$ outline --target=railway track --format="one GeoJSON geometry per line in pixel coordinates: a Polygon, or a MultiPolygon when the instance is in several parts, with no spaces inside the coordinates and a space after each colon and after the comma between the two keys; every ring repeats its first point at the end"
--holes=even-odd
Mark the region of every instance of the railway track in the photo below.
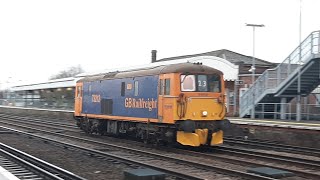
{"type": "Polygon", "coordinates": [[[57,133],[59,131],[66,131],[79,133],[79,129],[76,125],[72,124],[65,123],[59,122],[53,122],[49,120],[35,119],[27,117],[14,116],[10,116],[6,115],[7,116],[0,115],[0,119],[2,120],[2,123],[6,123],[12,125],[13,125],[16,123],[23,124],[32,125],[30,126],[35,126],[52,130],[52,129],[56,129],[57,133]],[[16,122],[14,123],[11,122],[16,122]],[[4,122],[5,121],[7,122],[4,122]]]}
{"type": "Polygon", "coordinates": [[[25,122],[36,123],[40,123],[40,125],[44,125],[55,126],[63,128],[78,129],[80,129],[75,125],[75,121],[69,122],[71,123],[66,123],[66,122],[62,120],[58,120],[58,122],[57,123],[57,119],[51,119],[48,117],[41,117],[43,118],[36,116],[38,117],[24,117],[13,115],[4,114],[0,114],[0,119],[6,120],[7,119],[13,120],[17,120],[21,121],[22,120],[25,122]]]}
{"type": "MultiPolygon", "coordinates": [[[[271,154],[260,154],[256,152],[250,151],[242,151],[238,149],[228,149],[224,147],[214,149],[215,153],[211,154],[206,153],[198,154],[200,153],[189,151],[183,153],[192,156],[200,156],[208,159],[208,158],[227,162],[232,163],[244,164],[252,166],[260,166],[267,164],[262,162],[258,163],[252,161],[237,159],[236,160],[235,156],[244,156],[248,159],[255,159],[272,161],[281,164],[285,163],[291,165],[304,167],[306,166],[312,169],[318,169],[317,163],[320,163],[317,161],[311,161],[307,162],[304,160],[297,158],[293,160],[289,158],[281,156],[276,157],[271,154]],[[227,156],[221,156],[221,153],[229,155],[227,156]],[[215,152],[219,151],[219,153],[215,152]]],[[[224,172],[219,166],[215,167],[208,167],[208,164],[216,164],[213,162],[202,163],[191,161],[181,161],[181,159],[185,159],[185,157],[175,158],[162,156],[158,156],[156,159],[153,154],[148,158],[145,157],[145,154],[151,153],[147,151],[141,151],[137,152],[136,149],[127,149],[128,152],[124,152],[120,150],[116,150],[113,148],[124,148],[122,147],[117,147],[117,145],[100,142],[82,138],[65,135],[56,132],[40,130],[42,132],[51,134],[57,136],[67,137],[79,141],[83,141],[89,143],[96,143],[107,147],[108,148],[103,147],[97,148],[99,152],[100,151],[114,152],[115,151],[119,153],[113,158],[117,158],[117,156],[130,158],[134,153],[137,157],[136,161],[137,162],[133,161],[134,163],[147,161],[146,162],[162,163],[163,165],[163,160],[171,158],[171,161],[178,161],[175,163],[181,164],[186,164],[199,167],[199,169],[189,169],[185,167],[180,167],[179,171],[181,170],[193,172],[210,171],[212,172],[217,171],[224,172]]],[[[297,175],[303,177],[316,179],[320,179],[319,174],[302,170],[297,170],[283,166],[268,165],[270,167],[274,167],[276,168],[293,172],[297,175]]],[[[235,176],[245,177],[245,175],[240,175],[239,172],[236,173],[226,172],[225,173],[230,175],[235,176]]],[[[174,162],[171,164],[166,164],[167,167],[177,167],[174,162]]],[[[40,131],[31,127],[20,127],[23,128],[28,128],[34,131],[40,131]]],[[[176,153],[172,157],[179,157],[180,155],[176,153]]],[[[249,179],[258,179],[257,177],[253,178],[247,177],[249,179]]],[[[211,175],[202,175],[206,177],[211,175]]],[[[169,159],[164,162],[169,162],[169,159]]],[[[147,164],[142,166],[148,166],[147,164]]],[[[166,148],[167,150],[170,148],[166,148]]]]}
{"type": "Polygon", "coordinates": [[[74,119],[62,119],[53,117],[38,115],[37,116],[33,115],[27,115],[15,114],[11,114],[5,113],[7,114],[0,113],[0,117],[6,118],[4,117],[14,118],[18,118],[37,120],[42,120],[42,121],[44,120],[50,122],[62,122],[66,124],[74,125],[74,119]],[[66,123],[67,122],[69,123],[66,123]]]}
{"type": "Polygon", "coordinates": [[[192,152],[193,154],[210,158],[219,159],[233,163],[251,165],[257,167],[265,167],[274,168],[282,170],[291,172],[299,176],[307,178],[316,179],[320,179],[319,169],[320,169],[320,160],[310,160],[301,158],[297,158],[286,156],[281,156],[276,154],[268,153],[261,153],[256,151],[239,149],[238,148],[220,147],[215,148],[210,148],[209,152],[213,152],[215,153],[192,152]]]}
{"type": "Polygon", "coordinates": [[[184,179],[214,179],[223,177],[225,178],[229,176],[240,177],[246,179],[274,179],[271,178],[239,171],[197,162],[194,162],[189,160],[185,160],[162,154],[125,147],[115,145],[76,137],[71,137],[78,140],[94,143],[97,143],[101,145],[112,147],[117,149],[112,149],[104,147],[98,147],[93,149],[84,147],[77,145],[68,143],[54,139],[49,138],[12,129],[1,127],[7,130],[13,131],[17,133],[42,139],[49,142],[57,143],[66,147],[79,150],[84,151],[92,156],[97,156],[101,158],[111,158],[122,161],[127,163],[131,163],[141,165],[139,166],[147,167],[165,172],[173,176],[184,179]]]}
{"type": "Polygon", "coordinates": [[[320,170],[320,160],[306,159],[301,158],[281,155],[271,153],[261,152],[254,150],[243,149],[243,148],[230,147],[220,146],[222,147],[214,148],[208,148],[211,149],[211,150],[216,152],[219,151],[225,153],[236,155],[244,157],[245,156],[250,157],[254,157],[262,159],[267,159],[279,162],[290,163],[295,163],[296,165],[305,166],[313,168],[319,168],[320,170]]]}
{"type": "Polygon", "coordinates": [[[320,157],[320,149],[304,147],[293,146],[289,145],[282,144],[275,142],[271,142],[259,140],[245,140],[241,138],[234,138],[228,137],[224,139],[224,142],[227,144],[234,145],[245,146],[253,148],[258,148],[269,149],[292,153],[292,152],[302,154],[307,154],[316,156],[320,157]]]}
{"type": "Polygon", "coordinates": [[[65,179],[72,180],[83,180],[85,179],[72,173],[39,159],[2,143],[0,143],[0,166],[8,171],[18,178],[22,180],[61,180],[65,179]]]}
{"type": "MultiPolygon", "coordinates": [[[[275,142],[270,142],[254,140],[241,140],[241,138],[232,138],[228,137],[223,141],[227,144],[230,144],[235,145],[233,144],[242,145],[251,145],[249,146],[255,148],[260,148],[275,149],[282,152],[296,153],[303,154],[313,155],[319,157],[320,157],[320,149],[293,146],[280,144],[275,142]]],[[[73,124],[64,123],[60,122],[54,122],[53,123],[51,119],[39,119],[42,117],[37,117],[37,119],[34,119],[29,117],[11,116],[12,115],[8,116],[8,115],[4,116],[0,113],[0,118],[6,118],[11,120],[9,121],[12,121],[20,123],[29,124],[33,126],[45,127],[46,128],[51,129],[55,128],[58,131],[64,130],[67,131],[79,133],[79,128],[73,124]],[[23,122],[19,121],[21,120],[25,121],[23,122]]],[[[229,148],[233,149],[241,151],[241,149],[236,149],[232,147],[229,148]]]]}
{"type": "MultiPolygon", "coordinates": [[[[315,156],[320,157],[320,150],[315,148],[301,147],[282,144],[275,142],[270,141],[254,140],[246,140],[241,137],[235,137],[237,138],[229,137],[224,137],[224,144],[243,146],[257,149],[257,148],[261,149],[274,150],[284,152],[292,153],[301,154],[305,155],[306,154],[315,156]]],[[[51,129],[54,128],[58,131],[64,130],[72,132],[78,132],[79,129],[72,120],[71,123],[67,123],[62,119],[54,119],[55,121],[57,120],[60,122],[52,122],[52,119],[48,117],[39,116],[23,117],[14,115],[6,114],[0,114],[0,118],[9,119],[12,121],[19,122],[18,119],[20,120],[24,120],[23,124],[24,123],[30,123],[30,125],[36,126],[40,126],[51,129]]]]}

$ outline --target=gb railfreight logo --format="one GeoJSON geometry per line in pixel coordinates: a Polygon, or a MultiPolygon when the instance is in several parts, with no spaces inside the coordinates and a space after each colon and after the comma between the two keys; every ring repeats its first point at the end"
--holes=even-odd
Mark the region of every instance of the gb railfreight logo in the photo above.
{"type": "Polygon", "coordinates": [[[144,108],[150,110],[148,111],[152,111],[152,110],[157,108],[157,99],[151,98],[146,99],[146,100],[143,98],[125,98],[125,103],[124,103],[126,108],[140,108],[138,109],[144,108]]]}

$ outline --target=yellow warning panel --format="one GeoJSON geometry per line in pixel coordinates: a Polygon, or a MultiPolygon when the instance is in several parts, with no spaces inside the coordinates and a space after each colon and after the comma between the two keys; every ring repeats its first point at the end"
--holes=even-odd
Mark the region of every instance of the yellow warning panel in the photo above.
{"type": "Polygon", "coordinates": [[[200,139],[200,144],[202,144],[203,145],[207,143],[208,133],[208,129],[196,129],[195,131],[196,135],[197,133],[200,139]]]}
{"type": "Polygon", "coordinates": [[[222,144],[223,142],[223,131],[221,130],[219,131],[218,131],[214,133],[212,133],[212,137],[210,145],[212,146],[222,144]]]}
{"type": "Polygon", "coordinates": [[[177,131],[177,142],[178,142],[183,145],[196,146],[194,147],[200,146],[200,139],[198,134],[194,133],[188,133],[181,131],[177,131]]]}

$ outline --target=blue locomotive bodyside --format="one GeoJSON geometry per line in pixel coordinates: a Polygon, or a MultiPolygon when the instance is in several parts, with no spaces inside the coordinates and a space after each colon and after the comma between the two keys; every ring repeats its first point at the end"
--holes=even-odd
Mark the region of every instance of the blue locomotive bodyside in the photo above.
{"type": "Polygon", "coordinates": [[[84,82],[83,85],[82,113],[88,114],[103,115],[118,116],[127,117],[150,118],[158,118],[158,84],[159,78],[158,74],[153,76],[145,76],[132,78],[114,79],[99,80],[95,81],[88,82],[84,82]]]}

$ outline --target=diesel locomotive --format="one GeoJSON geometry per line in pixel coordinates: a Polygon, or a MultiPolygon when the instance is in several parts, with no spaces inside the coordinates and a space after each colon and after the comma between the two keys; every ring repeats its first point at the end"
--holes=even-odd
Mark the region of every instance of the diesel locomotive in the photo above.
{"type": "Polygon", "coordinates": [[[155,67],[130,70],[118,72],[112,72],[100,75],[85,77],[76,83],[74,116],[78,126],[87,133],[105,134],[109,134],[121,136],[129,136],[151,142],[158,142],[171,143],[176,142],[187,146],[218,145],[223,143],[223,131],[228,128],[229,121],[225,117],[226,113],[225,100],[225,89],[223,75],[222,71],[197,63],[179,63],[181,64],[161,65],[155,67]]]}

